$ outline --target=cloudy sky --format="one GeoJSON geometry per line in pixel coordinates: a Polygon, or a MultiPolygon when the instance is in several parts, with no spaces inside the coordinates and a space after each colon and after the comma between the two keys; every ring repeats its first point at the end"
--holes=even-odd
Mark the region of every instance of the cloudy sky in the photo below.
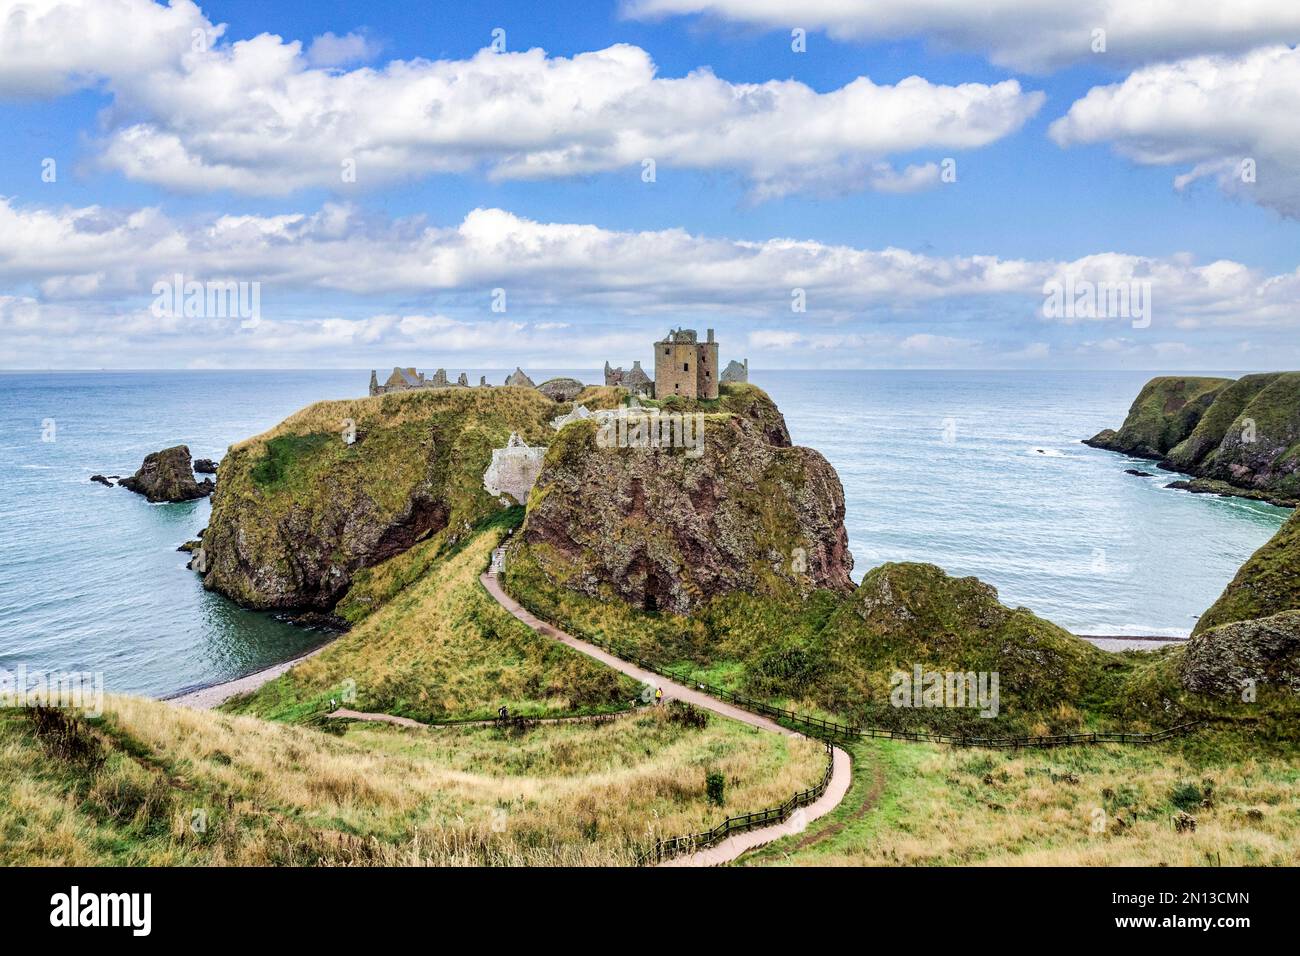
{"type": "Polygon", "coordinates": [[[985,0],[620,0],[406,3],[101,0],[0,0],[0,368],[580,366],[650,360],[649,342],[674,325],[717,328],[725,359],[747,357],[758,367],[1257,369],[1300,366],[1300,8],[1293,0],[985,0]],[[224,315],[158,294],[179,286],[250,283],[257,315],[224,315]],[[1051,308],[1049,291],[1058,284],[1085,296],[1091,287],[1131,292],[1133,307],[1051,308]]]}

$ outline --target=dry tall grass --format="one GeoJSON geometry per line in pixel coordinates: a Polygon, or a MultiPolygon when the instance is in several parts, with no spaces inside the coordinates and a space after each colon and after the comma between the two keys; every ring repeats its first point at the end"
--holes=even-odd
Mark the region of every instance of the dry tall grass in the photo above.
{"type": "Polygon", "coordinates": [[[775,845],[753,861],[819,865],[919,865],[1194,866],[1296,865],[1300,860],[1300,766],[1294,746],[1266,747],[1229,732],[1207,731],[1181,742],[1149,748],[1110,746],[1013,753],[966,750],[890,742],[862,745],[855,765],[859,779],[844,806],[817,828],[848,820],[841,832],[791,854],[791,845],[775,845]],[[857,812],[878,762],[883,762],[887,786],[878,804],[864,815],[857,812]],[[1180,813],[1195,819],[1195,830],[1173,826],[1180,813]]]}
{"type": "Polygon", "coordinates": [[[353,724],[341,738],[320,731],[118,697],[94,731],[108,757],[99,768],[75,766],[43,750],[23,712],[0,712],[0,862],[7,864],[213,864],[628,865],[657,837],[707,828],[731,812],[771,806],[818,781],[824,765],[821,747],[813,742],[765,733],[715,717],[704,730],[682,728],[659,711],[606,724],[542,726],[518,735],[488,727],[417,731],[353,724]],[[727,806],[721,810],[706,803],[705,774],[719,770],[727,780],[727,806]],[[197,811],[207,816],[202,833],[191,828],[197,811]]]}

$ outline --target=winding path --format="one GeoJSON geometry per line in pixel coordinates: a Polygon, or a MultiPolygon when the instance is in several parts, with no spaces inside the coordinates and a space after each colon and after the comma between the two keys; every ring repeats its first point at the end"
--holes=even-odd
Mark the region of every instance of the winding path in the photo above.
{"type": "MultiPolygon", "coordinates": [[[[506,593],[495,575],[485,572],[479,577],[483,587],[501,606],[535,632],[554,639],[638,681],[662,688],[666,697],[683,701],[759,729],[792,737],[804,736],[772,720],[719,700],[697,690],[636,666],[539,619],[506,593]]],[[[788,835],[798,834],[811,822],[830,812],[840,804],[850,787],[852,775],[850,757],[841,747],[833,747],[831,780],[823,796],[782,823],[732,836],[711,847],[666,861],[662,866],[713,866],[734,860],[746,851],[788,835]]]]}

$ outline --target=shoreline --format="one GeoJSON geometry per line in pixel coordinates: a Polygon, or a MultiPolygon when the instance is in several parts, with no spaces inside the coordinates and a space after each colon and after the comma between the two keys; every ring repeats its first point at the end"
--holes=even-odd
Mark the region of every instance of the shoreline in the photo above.
{"type": "Polygon", "coordinates": [[[332,637],[305,653],[290,659],[261,669],[240,677],[207,685],[160,698],[161,702],[198,709],[214,709],[234,696],[253,691],[281,676],[297,664],[318,654],[337,640],[342,634],[332,637]]]}

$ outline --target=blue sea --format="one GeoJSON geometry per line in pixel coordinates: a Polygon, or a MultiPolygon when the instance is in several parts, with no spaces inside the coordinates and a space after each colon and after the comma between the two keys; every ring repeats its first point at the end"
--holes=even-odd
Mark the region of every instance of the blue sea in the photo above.
{"type": "MultiPolygon", "coordinates": [[[[1128,466],[1155,472],[1153,465],[1085,447],[1078,440],[1119,424],[1148,372],[776,371],[753,370],[750,377],[780,403],[796,443],[819,449],[837,469],[845,488],[855,579],[882,561],[931,561],[956,574],[977,576],[997,587],[1005,603],[1023,605],[1082,635],[1185,635],[1246,558],[1275,532],[1288,513],[1268,505],[1167,490],[1168,472],[1148,480],[1123,473],[1128,466]]],[[[195,457],[222,458],[227,445],[265,430],[312,401],[365,395],[368,370],[0,373],[0,668],[103,671],[108,691],[159,696],[247,674],[305,651],[325,638],[205,592],[176,548],[208,523],[209,501],[152,505],[133,493],[88,482],[93,473],[130,475],[150,451],[184,442],[195,457]]],[[[599,382],[597,370],[535,370],[534,380],[560,373],[599,382]]],[[[470,369],[471,380],[503,381],[506,371],[470,369]]]]}

